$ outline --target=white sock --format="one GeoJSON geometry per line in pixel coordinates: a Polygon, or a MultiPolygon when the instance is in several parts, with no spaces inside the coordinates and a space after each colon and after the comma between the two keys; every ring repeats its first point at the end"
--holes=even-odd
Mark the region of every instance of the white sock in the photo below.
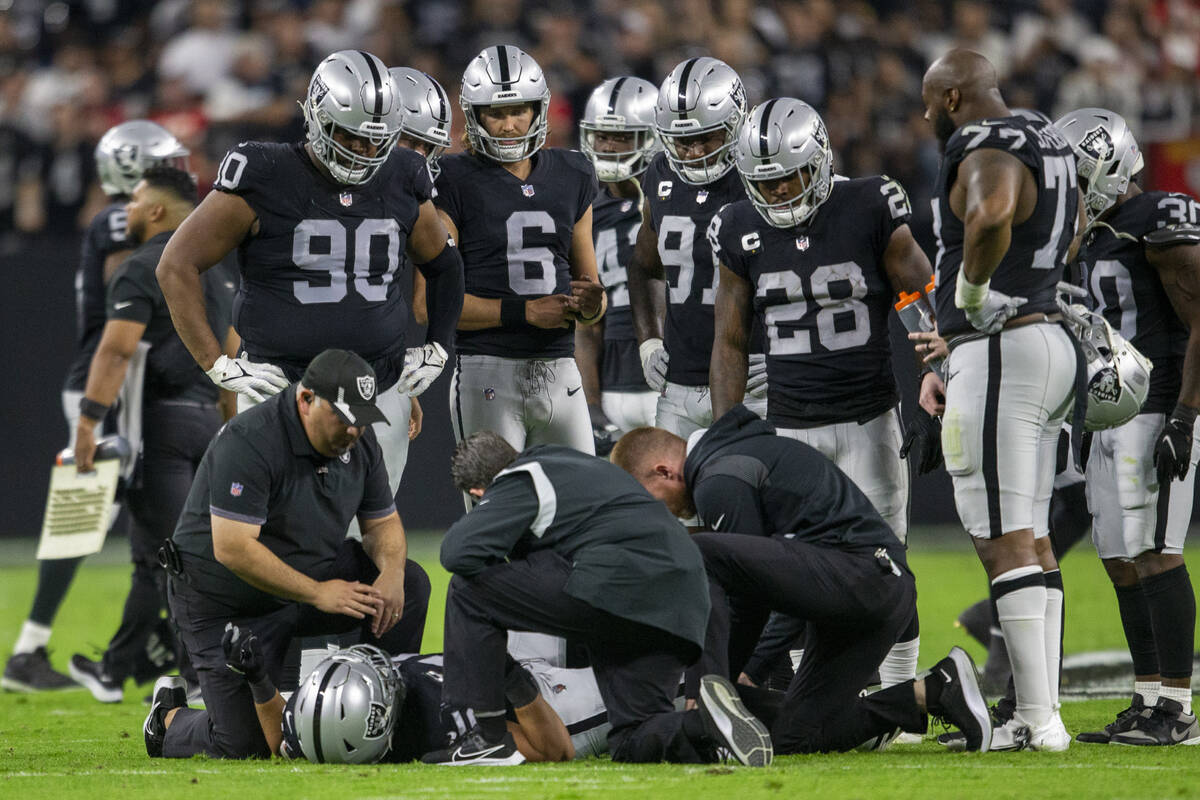
{"type": "MultiPolygon", "coordinates": [[[[1034,727],[1041,727],[1051,720],[1053,709],[1046,660],[1046,616],[1047,594],[1044,582],[1004,592],[996,600],[998,619],[1003,630],[1011,663],[1016,693],[1016,714],[1026,723],[1034,727]]],[[[994,588],[1001,588],[1001,584],[1034,575],[1041,577],[1041,566],[1033,565],[1008,571],[991,581],[994,588]]]]}
{"type": "Polygon", "coordinates": [[[919,652],[920,639],[919,636],[907,641],[894,644],[879,667],[882,688],[886,688],[915,678],[919,652]]]}
{"type": "Polygon", "coordinates": [[[1142,696],[1144,704],[1148,707],[1152,706],[1156,703],[1160,693],[1161,685],[1160,681],[1135,681],[1133,692],[1142,696]]]}
{"type": "Polygon", "coordinates": [[[51,634],[51,628],[26,619],[23,625],[13,650],[13,654],[31,653],[40,647],[44,647],[48,644],[51,634]]]}
{"type": "Polygon", "coordinates": [[[1179,703],[1183,706],[1183,714],[1192,714],[1191,687],[1173,687],[1165,685],[1161,685],[1159,692],[1159,697],[1169,699],[1179,703]]]}
{"type": "Polygon", "coordinates": [[[1064,595],[1062,589],[1046,587],[1045,644],[1048,679],[1052,708],[1057,708],[1059,700],[1059,687],[1062,639],[1064,595]]]}

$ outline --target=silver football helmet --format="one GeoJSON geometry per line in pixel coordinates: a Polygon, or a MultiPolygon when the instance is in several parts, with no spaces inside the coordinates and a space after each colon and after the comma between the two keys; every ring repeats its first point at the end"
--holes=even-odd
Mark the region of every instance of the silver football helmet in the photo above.
{"type": "Polygon", "coordinates": [[[337,763],[358,764],[378,762],[390,747],[398,709],[397,688],[400,682],[391,661],[382,651],[367,645],[360,645],[331,655],[320,662],[299,686],[295,700],[294,728],[303,754],[313,763],[337,763]]]}
{"type": "Polygon", "coordinates": [[[400,99],[387,68],[377,57],[359,50],[344,50],[333,53],[321,62],[312,75],[306,97],[302,104],[307,139],[316,157],[340,184],[357,185],[369,181],[391,154],[400,131],[402,113],[400,99]],[[334,133],[356,137],[374,148],[374,154],[358,153],[335,138],[334,133]]]}
{"type": "Polygon", "coordinates": [[[439,171],[437,160],[451,144],[452,108],[446,91],[432,76],[410,67],[396,67],[389,70],[398,91],[403,111],[401,133],[426,143],[430,148],[426,158],[431,172],[435,178],[439,171]]]}
{"type": "Polygon", "coordinates": [[[165,165],[188,171],[189,150],[162,126],[147,120],[132,120],[112,127],[101,137],[95,149],[96,167],[103,191],[110,196],[129,196],[145,171],[150,166],[165,165]]]}
{"type": "Polygon", "coordinates": [[[1140,413],[1148,393],[1152,362],[1111,327],[1104,317],[1080,304],[1069,304],[1060,297],[1059,306],[1068,325],[1079,341],[1086,362],[1087,402],[1085,417],[1085,430],[1092,431],[1114,428],[1124,424],[1140,413]]]}
{"type": "Polygon", "coordinates": [[[692,185],[703,185],[719,179],[734,166],[733,148],[738,129],[746,113],[745,89],[737,73],[722,61],[709,57],[698,57],[681,62],[669,74],[661,85],[656,108],[656,127],[671,167],[682,180],[692,185]],[[709,153],[698,157],[688,157],[680,145],[679,139],[722,130],[725,138],[722,145],[709,153]]]}
{"type": "Polygon", "coordinates": [[[1089,223],[1114,204],[1117,198],[1128,190],[1130,179],[1144,167],[1143,156],[1125,120],[1117,113],[1101,108],[1085,108],[1068,113],[1054,123],[1072,148],[1077,162],[1077,174],[1088,182],[1084,197],[1087,219],[1089,223]]]}
{"type": "Polygon", "coordinates": [[[593,91],[588,100],[580,124],[581,149],[593,162],[598,179],[603,182],[620,182],[637,176],[644,172],[653,156],[660,148],[654,129],[658,90],[651,82],[635,77],[620,77],[606,80],[593,91]],[[633,137],[630,149],[618,152],[598,152],[595,147],[597,133],[629,133],[633,137]]]}
{"type": "Polygon", "coordinates": [[[833,182],[833,157],[826,128],[820,116],[811,106],[797,99],[784,97],[772,99],[755,107],[740,130],[735,151],[737,167],[752,203],[763,218],[773,227],[788,228],[802,224],[812,217],[830,194],[833,182]],[[792,197],[781,201],[770,199],[763,192],[759,182],[796,175],[808,176],[801,191],[792,197]]]}
{"type": "Polygon", "coordinates": [[[486,48],[471,61],[463,75],[459,102],[465,116],[466,130],[471,147],[477,152],[499,162],[509,163],[521,161],[531,156],[543,146],[548,130],[549,90],[541,68],[532,57],[519,48],[511,45],[499,45],[486,48]],[[528,131],[522,136],[501,139],[488,134],[479,117],[480,110],[489,106],[525,104],[533,104],[534,116],[528,131]]]}

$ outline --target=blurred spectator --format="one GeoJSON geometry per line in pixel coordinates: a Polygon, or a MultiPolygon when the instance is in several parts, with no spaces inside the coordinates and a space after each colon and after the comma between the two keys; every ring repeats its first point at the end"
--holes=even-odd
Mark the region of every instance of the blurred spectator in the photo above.
{"type": "Polygon", "coordinates": [[[167,43],[163,50],[159,63],[159,72],[162,79],[182,81],[182,89],[201,96],[213,82],[224,78],[232,68],[238,36],[230,27],[234,11],[232,4],[223,0],[193,0],[190,11],[191,26],[167,43]]]}
{"type": "Polygon", "coordinates": [[[1095,35],[1083,42],[1080,48],[1081,67],[1067,75],[1061,83],[1052,117],[1057,118],[1071,110],[1086,107],[1102,107],[1116,112],[1125,118],[1135,139],[1140,137],[1141,105],[1139,71],[1134,63],[1109,39],[1095,35]]]}

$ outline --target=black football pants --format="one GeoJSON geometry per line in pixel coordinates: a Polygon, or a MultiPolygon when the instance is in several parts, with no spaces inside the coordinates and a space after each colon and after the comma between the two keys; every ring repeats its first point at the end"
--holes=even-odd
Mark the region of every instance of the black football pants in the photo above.
{"type": "MultiPolygon", "coordinates": [[[[426,573],[416,562],[408,560],[405,571],[405,604],[400,623],[378,640],[370,636],[370,621],[320,612],[315,607],[293,602],[261,615],[234,615],[217,599],[201,593],[184,578],[170,578],[170,607],[199,678],[206,709],[180,709],[164,737],[163,757],[184,759],[200,753],[216,758],[269,757],[248,684],[242,676],[227,669],[221,641],[227,621],[254,632],[262,647],[269,677],[278,686],[291,637],[362,631],[362,641],[377,645],[391,654],[420,652],[431,584],[426,573]]],[[[325,577],[372,583],[379,573],[358,541],[346,540],[334,569],[325,577]]]]}
{"type": "Polygon", "coordinates": [[[655,762],[706,763],[714,760],[713,748],[697,711],[677,712],[674,707],[679,681],[695,649],[691,644],[667,632],[611,615],[567,594],[564,589],[571,567],[563,557],[550,551],[538,551],[524,558],[493,566],[469,578],[454,576],[450,583],[446,605],[443,704],[456,711],[472,710],[476,714],[503,714],[505,707],[504,682],[508,630],[531,631],[569,638],[586,649],[612,726],[608,739],[611,759],[620,762],[655,762]]]}
{"type": "Polygon", "coordinates": [[[776,754],[849,750],[898,727],[911,732],[924,732],[927,718],[917,707],[909,681],[860,699],[859,694],[915,613],[916,590],[912,574],[899,563],[876,558],[873,549],[851,551],[813,545],[786,538],[712,533],[692,536],[701,551],[709,577],[712,603],[705,654],[696,670],[729,675],[728,653],[730,597],[808,621],[803,657],[770,730],[776,754]]]}
{"type": "Polygon", "coordinates": [[[120,624],[103,657],[106,672],[120,682],[131,675],[140,683],[157,676],[173,659],[183,675],[194,683],[195,677],[170,625],[163,616],[167,610],[166,574],[157,561],[157,553],[164,540],[171,537],[186,501],[195,473],[212,438],[220,428],[221,418],[217,406],[181,401],[162,401],[146,405],[143,414],[143,450],[139,483],[125,494],[131,519],[130,540],[133,570],[120,624]]]}

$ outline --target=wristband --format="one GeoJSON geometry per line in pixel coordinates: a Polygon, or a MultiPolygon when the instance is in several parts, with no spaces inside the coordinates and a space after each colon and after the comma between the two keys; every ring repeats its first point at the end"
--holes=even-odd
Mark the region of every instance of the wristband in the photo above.
{"type": "Polygon", "coordinates": [[[523,328],[528,325],[526,317],[526,301],[521,298],[502,298],[500,314],[502,328],[523,328]]]}
{"type": "Polygon", "coordinates": [[[981,307],[989,291],[990,285],[990,279],[985,281],[981,284],[974,284],[965,277],[965,270],[960,270],[956,283],[955,304],[958,309],[976,309],[981,307]]]}
{"type": "Polygon", "coordinates": [[[257,705],[262,705],[272,700],[276,694],[276,690],[270,678],[264,675],[261,679],[255,682],[249,682],[250,689],[252,694],[253,702],[257,705]]]}
{"type": "Polygon", "coordinates": [[[933,367],[927,364],[926,363],[918,373],[918,384],[922,383],[925,376],[935,371],[933,367]]]}
{"type": "Polygon", "coordinates": [[[100,403],[85,396],[80,399],[79,406],[80,415],[99,422],[103,420],[111,407],[100,403]]]}

